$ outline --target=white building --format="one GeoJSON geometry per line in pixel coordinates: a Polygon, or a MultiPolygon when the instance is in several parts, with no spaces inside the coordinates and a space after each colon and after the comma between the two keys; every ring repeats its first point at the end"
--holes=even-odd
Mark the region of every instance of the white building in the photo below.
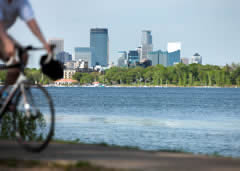
{"type": "Polygon", "coordinates": [[[121,67],[127,67],[128,63],[127,56],[127,52],[125,51],[119,51],[118,54],[118,66],[121,67]]]}
{"type": "Polygon", "coordinates": [[[88,68],[89,65],[87,61],[81,60],[77,60],[79,61],[75,61],[74,64],[74,69],[88,69],[89,67],[88,68]]]}
{"type": "Polygon", "coordinates": [[[69,61],[64,63],[65,68],[70,69],[74,69],[74,65],[75,61],[69,61]]]}
{"type": "Polygon", "coordinates": [[[55,56],[56,55],[59,53],[64,51],[64,40],[62,39],[52,38],[54,39],[49,39],[48,42],[50,44],[52,44],[56,46],[54,52],[55,56]]]}
{"type": "Polygon", "coordinates": [[[66,69],[76,69],[74,70],[79,69],[88,69],[88,62],[83,60],[79,60],[77,61],[70,61],[65,63],[64,65],[66,69]]]}
{"type": "Polygon", "coordinates": [[[75,69],[65,69],[64,72],[64,79],[72,79],[73,75],[77,72],[76,71],[75,69]]]}
{"type": "Polygon", "coordinates": [[[181,52],[181,42],[169,42],[167,46],[168,53],[176,52],[176,51],[180,50],[181,52]]]}
{"type": "Polygon", "coordinates": [[[202,64],[202,56],[201,56],[197,53],[196,53],[192,56],[191,63],[194,64],[202,64]]]}
{"type": "Polygon", "coordinates": [[[74,60],[76,61],[83,60],[87,62],[88,62],[88,68],[90,68],[92,63],[91,62],[92,54],[90,48],[86,47],[76,47],[75,50],[75,58],[74,60]]]}

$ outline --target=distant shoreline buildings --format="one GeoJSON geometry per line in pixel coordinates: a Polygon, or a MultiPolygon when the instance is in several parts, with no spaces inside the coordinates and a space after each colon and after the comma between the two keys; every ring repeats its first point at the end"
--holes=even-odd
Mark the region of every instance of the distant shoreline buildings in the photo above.
{"type": "MultiPolygon", "coordinates": [[[[64,51],[64,40],[58,38],[50,39],[48,42],[56,45],[55,52],[55,57],[64,64],[65,68],[64,74],[64,78],[71,79],[73,74],[77,72],[89,72],[102,71],[115,65],[112,64],[110,66],[109,57],[109,32],[107,28],[90,28],[90,45],[85,47],[81,47],[77,46],[74,49],[74,57],[69,53],[64,51]]],[[[153,50],[153,39],[151,30],[143,30],[141,36],[141,40],[140,45],[135,49],[127,51],[118,51],[118,62],[117,66],[122,67],[134,67],[138,66],[143,67],[154,66],[160,64],[166,67],[181,63],[188,65],[189,64],[202,64],[202,56],[196,52],[191,58],[181,58],[181,54],[182,46],[181,42],[169,42],[166,51],[162,50],[153,50]]]]}
{"type": "Polygon", "coordinates": [[[150,65],[154,66],[160,64],[166,67],[168,66],[172,66],[181,63],[186,64],[186,65],[195,63],[196,64],[202,64],[202,58],[197,52],[190,60],[187,58],[181,58],[181,54],[182,46],[181,42],[169,42],[167,46],[167,51],[159,50],[153,50],[153,47],[151,30],[143,30],[142,33],[141,46],[139,46],[136,50],[122,51],[119,52],[126,52],[123,54],[127,54],[127,56],[122,57],[122,54],[118,53],[118,66],[121,67],[131,67],[142,66],[146,67],[150,65]]]}

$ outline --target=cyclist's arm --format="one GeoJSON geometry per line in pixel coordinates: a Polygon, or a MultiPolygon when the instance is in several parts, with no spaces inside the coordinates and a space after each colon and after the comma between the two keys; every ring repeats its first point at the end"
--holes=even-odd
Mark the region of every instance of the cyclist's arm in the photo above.
{"type": "Polygon", "coordinates": [[[49,53],[51,53],[51,49],[47,42],[46,41],[37,23],[35,19],[32,19],[28,21],[27,24],[30,29],[32,32],[39,40],[44,46],[45,48],[48,52],[49,53]]]}
{"type": "Polygon", "coordinates": [[[7,56],[13,56],[15,51],[14,44],[10,38],[8,36],[4,28],[3,23],[0,19],[0,38],[4,46],[4,49],[3,49],[5,52],[7,56]]]}
{"type": "Polygon", "coordinates": [[[34,12],[30,3],[29,4],[29,0],[22,0],[18,2],[20,3],[19,10],[19,14],[21,19],[26,22],[28,26],[33,33],[40,41],[44,46],[48,53],[51,53],[51,50],[44,37],[38,25],[36,20],[35,19],[34,12]]]}

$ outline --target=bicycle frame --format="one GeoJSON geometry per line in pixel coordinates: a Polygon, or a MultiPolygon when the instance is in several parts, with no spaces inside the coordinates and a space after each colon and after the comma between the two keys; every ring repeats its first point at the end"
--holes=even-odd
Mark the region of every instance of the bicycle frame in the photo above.
{"type": "MultiPolygon", "coordinates": [[[[0,121],[6,111],[8,105],[14,97],[16,94],[18,90],[22,91],[23,95],[24,93],[24,85],[23,83],[28,80],[27,79],[24,73],[25,66],[22,57],[22,55],[28,52],[28,51],[43,50],[45,49],[43,48],[38,48],[30,46],[28,46],[25,48],[20,47],[19,45],[15,45],[18,51],[18,55],[15,56],[15,58],[18,63],[16,64],[12,64],[8,66],[6,66],[0,67],[0,70],[3,70],[13,68],[19,68],[20,70],[20,74],[16,82],[12,87],[8,96],[4,102],[1,108],[0,109],[0,121]]],[[[54,50],[55,46],[56,45],[51,45],[51,49],[54,50]]],[[[26,100],[25,96],[24,99],[26,100]]],[[[50,59],[49,57],[48,61],[50,59]]]]}
{"type": "Polygon", "coordinates": [[[8,105],[14,97],[15,96],[17,91],[20,90],[20,91],[24,91],[23,84],[21,83],[24,83],[27,79],[23,72],[20,72],[20,74],[16,82],[12,87],[9,94],[3,104],[0,110],[0,121],[1,119],[4,115],[8,105]]]}
{"type": "MultiPolygon", "coordinates": [[[[7,107],[11,101],[15,96],[18,90],[23,91],[24,91],[23,83],[26,81],[27,81],[27,79],[24,73],[25,66],[23,60],[22,61],[22,56],[25,52],[26,54],[28,50],[34,50],[34,48],[30,46],[24,49],[20,47],[16,47],[18,51],[18,55],[17,55],[14,57],[15,59],[18,63],[7,66],[0,67],[0,70],[3,70],[13,68],[18,68],[20,69],[20,73],[14,85],[8,85],[12,87],[7,98],[6,99],[0,109],[0,120],[4,115],[7,109],[7,107]]],[[[35,50],[38,50],[43,48],[35,48],[35,50]]]]}

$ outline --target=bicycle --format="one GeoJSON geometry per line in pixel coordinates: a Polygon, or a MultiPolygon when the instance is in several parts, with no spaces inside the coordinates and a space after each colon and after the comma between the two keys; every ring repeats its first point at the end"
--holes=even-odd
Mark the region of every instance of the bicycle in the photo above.
{"type": "Polygon", "coordinates": [[[29,51],[42,50],[44,48],[37,48],[30,46],[24,48],[18,48],[18,55],[16,55],[17,64],[7,65],[1,66],[0,70],[3,70],[13,68],[20,68],[20,74],[17,79],[14,85],[8,86],[9,92],[2,105],[0,108],[0,122],[3,117],[7,115],[11,118],[8,124],[13,124],[13,131],[15,134],[14,136],[19,144],[26,150],[32,152],[40,152],[45,149],[48,145],[54,134],[55,119],[55,115],[54,106],[52,100],[50,96],[45,88],[38,84],[32,84],[28,81],[26,76],[24,72],[25,66],[23,60],[21,56],[29,51]],[[9,109],[11,106],[15,106],[11,110],[9,109]]]}

